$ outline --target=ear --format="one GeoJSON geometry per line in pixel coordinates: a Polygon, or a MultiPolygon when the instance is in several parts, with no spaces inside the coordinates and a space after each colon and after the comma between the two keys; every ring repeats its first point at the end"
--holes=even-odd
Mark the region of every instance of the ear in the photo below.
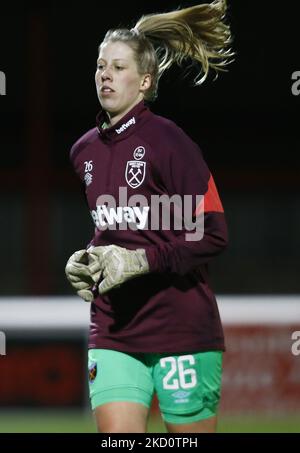
{"type": "Polygon", "coordinates": [[[145,74],[142,79],[141,82],[140,87],[140,91],[144,92],[148,90],[149,89],[151,85],[152,79],[150,74],[145,74]]]}

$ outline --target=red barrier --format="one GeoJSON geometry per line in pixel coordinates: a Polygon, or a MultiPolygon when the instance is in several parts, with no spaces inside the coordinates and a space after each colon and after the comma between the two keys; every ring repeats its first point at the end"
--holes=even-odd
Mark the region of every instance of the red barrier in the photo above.
{"type": "Polygon", "coordinates": [[[62,406],[79,406],[84,404],[85,374],[84,376],[85,356],[82,344],[66,343],[53,343],[41,342],[40,340],[34,343],[19,345],[10,345],[8,354],[4,357],[0,358],[1,377],[0,382],[0,404],[6,406],[45,406],[49,407],[62,406]]]}
{"type": "MultiPolygon", "coordinates": [[[[249,326],[225,325],[226,352],[224,356],[221,407],[221,413],[228,415],[241,413],[245,414],[270,413],[279,415],[300,412],[300,355],[295,355],[296,348],[291,349],[296,340],[292,338],[293,332],[299,331],[299,325],[278,324],[266,325],[261,324],[249,326]]],[[[84,406],[86,402],[87,385],[86,366],[86,345],[83,339],[55,341],[37,338],[27,342],[19,340],[10,341],[7,355],[0,357],[1,378],[0,383],[0,404],[18,406],[84,406]]],[[[151,408],[153,412],[159,411],[156,397],[151,408]]]]}
{"type": "Polygon", "coordinates": [[[222,413],[230,414],[239,413],[269,413],[276,414],[300,412],[300,356],[293,355],[292,350],[293,341],[292,336],[293,332],[299,330],[299,325],[273,325],[263,326],[234,326],[225,328],[225,334],[227,351],[224,355],[222,395],[221,406],[222,413]]]}

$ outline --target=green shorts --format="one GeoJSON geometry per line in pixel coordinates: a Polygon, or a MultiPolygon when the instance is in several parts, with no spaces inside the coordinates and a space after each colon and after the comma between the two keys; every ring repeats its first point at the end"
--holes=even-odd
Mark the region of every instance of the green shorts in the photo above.
{"type": "Polygon", "coordinates": [[[193,422],[208,418],[216,415],[220,398],[222,367],[222,351],[214,351],[195,353],[166,354],[140,353],[124,353],[112,350],[100,349],[90,349],[88,355],[89,381],[89,387],[92,409],[109,402],[118,401],[125,401],[136,402],[150,407],[154,392],[156,392],[162,417],[166,422],[180,424],[193,422]]]}

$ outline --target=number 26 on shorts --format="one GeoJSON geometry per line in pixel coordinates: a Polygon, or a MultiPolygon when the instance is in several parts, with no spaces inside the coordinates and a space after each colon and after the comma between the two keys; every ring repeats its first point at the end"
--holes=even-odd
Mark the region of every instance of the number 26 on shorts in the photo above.
{"type": "Polygon", "coordinates": [[[163,369],[171,365],[171,368],[163,379],[163,388],[171,390],[184,389],[189,389],[195,387],[197,383],[197,378],[195,369],[191,368],[185,368],[185,366],[191,366],[195,365],[195,359],[193,355],[183,355],[185,356],[173,357],[165,357],[160,360],[160,365],[163,369]],[[178,378],[173,377],[177,373],[178,378]]]}

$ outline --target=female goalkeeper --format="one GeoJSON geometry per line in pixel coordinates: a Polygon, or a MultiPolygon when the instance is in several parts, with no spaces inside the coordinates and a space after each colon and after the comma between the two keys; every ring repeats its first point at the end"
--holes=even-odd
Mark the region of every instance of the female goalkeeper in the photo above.
{"type": "Polygon", "coordinates": [[[89,338],[89,385],[91,402],[99,432],[145,432],[152,397],[156,391],[162,416],[168,431],[174,433],[215,432],[220,393],[224,339],[216,300],[208,281],[207,264],[227,246],[227,232],[223,208],[211,173],[198,146],[172,121],[152,113],[146,103],[156,99],[159,77],[174,63],[183,66],[188,60],[194,62],[199,71],[194,85],[202,84],[210,70],[223,70],[232,54],[228,46],[231,40],[230,29],[223,21],[226,10],[225,0],[216,0],[209,3],[165,13],[143,16],[132,29],[110,29],[100,45],[95,78],[101,110],[97,117],[97,124],[74,144],[71,151],[71,160],[75,170],[84,184],[88,205],[95,224],[95,235],[87,247],[74,253],[66,265],[66,275],[80,297],[91,303],[91,318],[89,338]]]}

